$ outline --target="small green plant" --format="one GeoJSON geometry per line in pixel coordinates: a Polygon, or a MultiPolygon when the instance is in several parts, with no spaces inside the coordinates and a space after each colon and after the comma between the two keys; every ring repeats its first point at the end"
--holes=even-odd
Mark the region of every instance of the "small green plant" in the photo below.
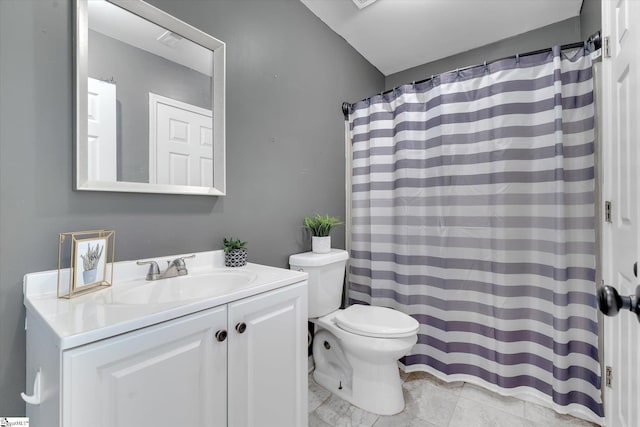
{"type": "Polygon", "coordinates": [[[85,255],[82,254],[80,255],[83,261],[83,267],[84,271],[88,271],[97,268],[100,259],[103,251],[104,247],[97,243],[95,249],[91,249],[91,245],[89,242],[88,246],[87,251],[85,255]]]}
{"type": "Polygon", "coordinates": [[[242,242],[241,240],[232,238],[226,239],[228,238],[224,238],[223,242],[224,252],[230,252],[234,250],[246,248],[247,242],[242,242]]]}
{"type": "Polygon", "coordinates": [[[339,225],[344,224],[336,217],[326,215],[324,216],[317,214],[314,216],[306,216],[304,219],[304,227],[311,231],[312,236],[320,237],[324,237],[329,236],[333,228],[339,225]]]}

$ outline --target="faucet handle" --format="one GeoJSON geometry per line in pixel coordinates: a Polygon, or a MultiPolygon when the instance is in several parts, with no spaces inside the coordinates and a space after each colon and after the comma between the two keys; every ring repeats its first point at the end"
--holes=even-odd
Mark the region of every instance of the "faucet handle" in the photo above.
{"type": "Polygon", "coordinates": [[[171,262],[177,266],[186,268],[186,265],[184,261],[186,259],[195,258],[196,255],[195,254],[191,254],[191,255],[180,257],[177,258],[171,262]]]}
{"type": "Polygon", "coordinates": [[[149,268],[148,272],[146,276],[146,280],[150,281],[151,280],[155,280],[159,278],[160,274],[160,270],[158,265],[156,261],[152,260],[148,261],[137,261],[138,266],[139,265],[144,265],[149,264],[149,268]]]}
{"type": "Polygon", "coordinates": [[[186,273],[187,275],[187,269],[186,264],[184,260],[187,259],[193,258],[197,255],[193,254],[187,256],[179,257],[170,262],[168,261],[169,265],[173,265],[179,270],[183,270],[185,275],[186,273]]]}

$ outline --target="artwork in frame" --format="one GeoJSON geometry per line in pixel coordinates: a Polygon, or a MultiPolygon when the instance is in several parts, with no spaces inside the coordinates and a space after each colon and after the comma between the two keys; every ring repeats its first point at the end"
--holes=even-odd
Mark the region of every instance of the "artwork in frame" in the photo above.
{"type": "Polygon", "coordinates": [[[79,290],[83,287],[103,282],[105,277],[106,269],[106,264],[105,259],[106,255],[104,251],[107,245],[107,238],[90,238],[75,241],[74,253],[76,258],[75,260],[74,285],[74,289],[79,290]]]}
{"type": "Polygon", "coordinates": [[[113,278],[114,243],[115,233],[111,230],[93,230],[91,231],[60,233],[59,238],[59,251],[58,256],[59,260],[58,279],[58,298],[68,298],[106,287],[111,286],[113,278]]]}

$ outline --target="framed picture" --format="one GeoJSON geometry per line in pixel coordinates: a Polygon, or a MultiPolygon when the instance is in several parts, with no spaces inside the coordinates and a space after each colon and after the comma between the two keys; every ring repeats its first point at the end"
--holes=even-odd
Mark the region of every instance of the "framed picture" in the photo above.
{"type": "Polygon", "coordinates": [[[106,271],[106,261],[105,263],[106,254],[104,251],[107,246],[107,238],[96,238],[80,239],[74,241],[75,269],[73,281],[73,286],[75,290],[80,290],[85,286],[89,286],[98,283],[104,282],[106,271]]]}
{"type": "Polygon", "coordinates": [[[114,243],[115,235],[113,230],[93,230],[91,231],[60,233],[59,240],[58,298],[68,298],[105,287],[111,286],[113,279],[114,243]]]}

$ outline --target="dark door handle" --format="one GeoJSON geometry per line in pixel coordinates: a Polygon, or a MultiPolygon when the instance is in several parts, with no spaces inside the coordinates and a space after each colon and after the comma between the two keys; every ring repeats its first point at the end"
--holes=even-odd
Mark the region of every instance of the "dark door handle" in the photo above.
{"type": "Polygon", "coordinates": [[[635,313],[640,321],[640,285],[637,285],[635,295],[625,296],[620,296],[617,290],[610,286],[603,286],[597,290],[598,304],[599,308],[602,313],[608,316],[615,316],[622,309],[627,309],[635,313]]]}
{"type": "Polygon", "coordinates": [[[637,261],[636,261],[633,266],[633,271],[634,275],[637,279],[638,276],[637,273],[637,269],[638,265],[637,261]]]}

